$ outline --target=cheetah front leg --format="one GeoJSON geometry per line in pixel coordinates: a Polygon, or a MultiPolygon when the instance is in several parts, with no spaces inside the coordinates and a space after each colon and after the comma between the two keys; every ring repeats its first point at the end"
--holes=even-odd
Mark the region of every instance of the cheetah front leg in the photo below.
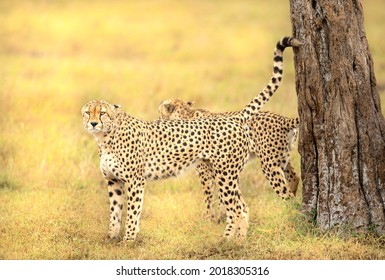
{"type": "Polygon", "coordinates": [[[117,238],[120,232],[122,212],[123,207],[124,199],[123,183],[115,179],[110,179],[112,180],[108,180],[108,188],[110,204],[110,218],[108,236],[110,238],[117,238]]]}
{"type": "Polygon", "coordinates": [[[128,185],[127,196],[127,210],[126,231],[123,240],[126,241],[135,241],[136,237],[140,230],[139,223],[140,217],[142,210],[144,191],[145,179],[142,177],[134,177],[128,185]]]}
{"type": "Polygon", "coordinates": [[[211,221],[215,221],[219,223],[226,220],[226,209],[219,195],[218,214],[216,218],[214,207],[214,203],[213,196],[215,189],[215,184],[214,186],[215,178],[214,172],[209,162],[203,161],[197,165],[197,170],[205,196],[206,210],[206,216],[210,218],[211,221]]]}
{"type": "Polygon", "coordinates": [[[213,222],[215,218],[214,201],[213,203],[214,181],[215,177],[209,162],[201,161],[196,167],[201,183],[204,192],[206,207],[206,217],[209,217],[213,222]]]}

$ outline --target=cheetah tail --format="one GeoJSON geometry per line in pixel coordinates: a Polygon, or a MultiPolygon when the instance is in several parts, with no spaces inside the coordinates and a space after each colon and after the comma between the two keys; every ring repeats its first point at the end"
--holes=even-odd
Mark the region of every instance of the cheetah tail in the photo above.
{"type": "Polygon", "coordinates": [[[274,53],[273,69],[273,73],[268,84],[264,88],[241,112],[240,113],[246,122],[255,114],[259,112],[263,105],[271,98],[274,93],[278,88],[280,86],[283,74],[283,52],[286,47],[299,47],[303,44],[299,40],[293,37],[285,37],[277,43],[274,53]]]}

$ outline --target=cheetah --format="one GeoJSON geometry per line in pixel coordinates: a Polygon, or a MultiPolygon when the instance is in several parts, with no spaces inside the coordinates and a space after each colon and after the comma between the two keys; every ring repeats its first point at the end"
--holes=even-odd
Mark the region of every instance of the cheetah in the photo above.
{"type": "MultiPolygon", "coordinates": [[[[253,116],[247,123],[249,128],[250,142],[250,151],[251,155],[256,155],[260,160],[263,173],[277,195],[284,199],[295,196],[299,182],[299,178],[291,164],[289,152],[293,150],[297,135],[297,131],[299,124],[299,118],[289,118],[270,112],[261,111],[253,116]]],[[[193,102],[186,102],[180,99],[168,99],[162,101],[158,108],[160,119],[166,120],[179,119],[184,119],[226,117],[230,117],[238,114],[238,112],[213,113],[207,110],[193,108],[193,102]]],[[[215,216],[213,197],[213,174],[210,173],[210,169],[202,162],[196,167],[205,195],[206,211],[206,215],[214,220],[215,216]]],[[[283,53],[284,49],[277,44],[275,51],[274,61],[278,64],[273,67],[279,67],[281,76],[283,75],[283,53]]],[[[281,77],[279,77],[275,85],[279,86],[281,82],[281,77]]],[[[220,210],[219,221],[224,212],[220,210]]],[[[222,209],[220,201],[218,209],[222,209]]],[[[276,79],[273,74],[271,80],[276,79]]]]}
{"type": "MultiPolygon", "coordinates": [[[[263,173],[273,189],[283,200],[291,196],[290,191],[295,196],[299,182],[299,178],[291,164],[289,152],[293,150],[297,135],[297,131],[299,124],[299,118],[289,118],[270,112],[262,111],[255,115],[248,121],[250,140],[250,151],[251,155],[255,155],[260,160],[263,173]]],[[[186,102],[180,99],[168,99],[161,102],[159,109],[160,118],[165,120],[180,119],[187,119],[213,117],[228,117],[236,114],[238,112],[213,113],[203,109],[193,109],[193,102],[186,102]]],[[[215,215],[213,197],[213,175],[203,162],[196,167],[203,189],[205,197],[206,209],[206,215],[214,221],[215,215]]],[[[221,202],[219,202],[219,209],[221,209],[221,202]]],[[[218,221],[222,220],[219,215],[218,221]]]]}
{"type": "MultiPolygon", "coordinates": [[[[125,195],[127,206],[127,216],[123,241],[128,242],[135,240],[140,230],[139,222],[143,204],[145,181],[162,179],[177,175],[189,166],[204,162],[213,174],[215,182],[219,187],[219,196],[224,205],[226,213],[226,224],[223,236],[226,240],[242,240],[246,237],[248,226],[248,208],[239,188],[239,175],[247,161],[250,143],[246,124],[249,119],[256,114],[271,97],[277,88],[276,82],[281,79],[280,56],[276,54],[273,80],[237,114],[229,117],[190,119],[192,120],[167,120],[145,121],[136,118],[121,110],[120,105],[115,105],[103,100],[91,100],[81,108],[82,119],[84,127],[96,140],[99,146],[100,162],[100,170],[107,182],[110,205],[110,218],[108,234],[108,238],[118,238],[122,221],[122,212],[125,195]]],[[[297,39],[286,37],[276,45],[281,50],[288,46],[300,46],[297,39]]]]}

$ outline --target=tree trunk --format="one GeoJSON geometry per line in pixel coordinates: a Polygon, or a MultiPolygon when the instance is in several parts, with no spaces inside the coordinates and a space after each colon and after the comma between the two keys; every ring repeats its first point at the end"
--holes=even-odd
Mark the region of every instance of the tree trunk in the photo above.
{"type": "Polygon", "coordinates": [[[337,230],[349,233],[373,231],[378,234],[385,234],[385,120],[381,113],[379,95],[377,91],[372,58],[370,53],[364,27],[362,4],[357,0],[334,1],[320,0],[290,0],[293,34],[305,44],[295,52],[296,87],[298,98],[298,109],[301,122],[300,126],[299,149],[301,156],[301,173],[303,185],[303,195],[302,210],[312,217],[321,230],[337,230]]]}

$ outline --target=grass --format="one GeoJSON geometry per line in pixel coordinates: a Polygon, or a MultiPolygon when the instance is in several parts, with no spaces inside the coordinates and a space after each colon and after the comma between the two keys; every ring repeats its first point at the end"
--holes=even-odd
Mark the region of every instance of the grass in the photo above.
{"type": "MultiPolygon", "coordinates": [[[[279,200],[269,188],[256,161],[249,162],[242,175],[241,186],[251,212],[251,224],[247,239],[243,244],[227,243],[220,240],[224,225],[211,223],[203,218],[204,201],[197,177],[192,170],[181,177],[147,184],[140,232],[137,242],[127,246],[105,239],[108,223],[108,196],[98,165],[97,143],[82,128],[80,110],[82,104],[89,100],[99,98],[122,104],[124,109],[134,116],[149,120],[157,118],[157,107],[161,100],[172,97],[194,100],[197,106],[217,111],[236,110],[242,108],[267,81],[271,72],[273,48],[277,40],[291,33],[288,1],[194,1],[190,0],[134,1],[5,1],[0,2],[0,101],[2,109],[0,116],[0,259],[385,259],[384,238],[367,235],[347,238],[331,234],[322,234],[302,217],[299,211],[301,199],[285,203],[279,200]]],[[[382,0],[363,1],[366,18],[366,30],[375,64],[375,70],[384,113],[385,85],[385,45],[382,36],[385,25],[385,4],[382,0]]],[[[297,105],[291,49],[285,53],[285,76],[281,88],[265,108],[292,117],[297,115],[297,105]]],[[[299,171],[299,154],[293,151],[292,162],[299,171]]]]}

